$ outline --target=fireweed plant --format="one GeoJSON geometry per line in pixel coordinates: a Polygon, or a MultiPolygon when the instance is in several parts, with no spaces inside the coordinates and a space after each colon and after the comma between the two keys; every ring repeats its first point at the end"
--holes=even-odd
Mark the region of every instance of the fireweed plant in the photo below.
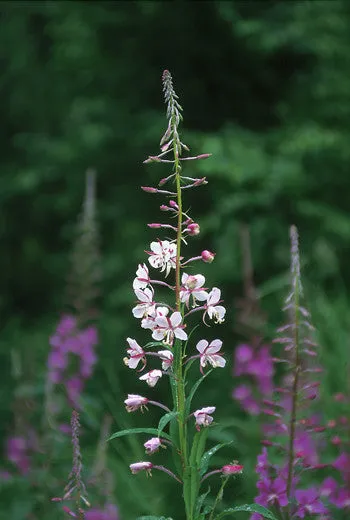
{"type": "MultiPolygon", "coordinates": [[[[320,424],[319,417],[313,410],[313,404],[318,401],[319,376],[322,370],[317,363],[317,344],[313,336],[313,327],[310,322],[310,314],[302,304],[302,292],[297,229],[292,225],[291,232],[291,273],[292,287],[284,308],[288,315],[288,323],[278,329],[278,336],[273,342],[282,345],[278,355],[271,360],[277,365],[284,367],[284,373],[281,384],[273,388],[273,399],[264,399],[264,408],[260,411],[272,421],[264,424],[265,440],[261,443],[265,446],[258,458],[256,469],[259,479],[257,484],[258,492],[256,502],[265,506],[272,507],[277,518],[284,520],[315,517],[330,520],[329,511],[323,499],[327,496],[325,488],[329,479],[321,486],[309,486],[315,470],[330,469],[330,464],[321,464],[319,455],[324,449],[325,437],[320,437],[326,428],[320,424]]],[[[261,520],[261,515],[254,513],[251,520],[261,520]]]]}
{"type": "Polygon", "coordinates": [[[219,338],[210,339],[207,327],[202,337],[195,345],[192,339],[192,331],[189,317],[198,316],[198,322],[206,327],[212,324],[220,324],[224,321],[226,310],[222,304],[220,288],[214,287],[210,289],[205,287],[205,278],[193,267],[197,261],[212,263],[215,254],[205,249],[197,256],[186,259],[184,249],[188,240],[200,233],[200,227],[184,208],[183,196],[190,189],[207,184],[206,178],[195,178],[183,175],[183,167],[186,161],[206,159],[211,155],[183,156],[190,149],[180,140],[179,127],[182,117],[182,110],[175,92],[170,72],[165,69],[162,78],[168,126],[160,142],[161,153],[148,157],[144,163],[162,163],[171,167],[171,172],[159,181],[159,187],[141,187],[146,193],[164,195],[167,200],[160,207],[161,211],[173,217],[173,223],[148,223],[149,228],[165,231],[171,235],[151,242],[148,251],[148,263],[139,264],[132,286],[138,302],[131,312],[151,339],[141,346],[136,338],[127,338],[127,355],[124,359],[125,365],[141,374],[137,377],[152,389],[162,377],[168,379],[170,390],[168,403],[162,403],[145,396],[132,393],[127,396],[125,403],[128,412],[144,411],[150,405],[158,407],[165,413],[160,420],[157,428],[142,428],[121,431],[112,435],[111,439],[134,433],[144,433],[153,435],[144,444],[147,460],[136,461],[129,466],[133,474],[143,472],[148,475],[157,470],[178,482],[187,520],[214,519],[236,511],[258,511],[269,518],[273,518],[269,511],[258,505],[239,506],[216,514],[216,508],[222,497],[225,484],[230,476],[242,473],[244,467],[234,460],[221,467],[208,471],[210,457],[223,445],[218,445],[206,452],[206,441],[209,428],[214,427],[215,403],[204,402],[199,409],[192,408],[192,400],[201,383],[206,379],[212,369],[223,369],[226,363],[222,350],[222,342],[219,338]],[[222,484],[212,507],[205,506],[205,499],[208,494],[207,481],[213,475],[222,476],[222,484]],[[148,460],[162,447],[172,449],[173,468],[169,468],[148,460]],[[188,378],[190,369],[196,371],[200,377],[190,389],[188,378]],[[156,287],[167,291],[171,298],[164,302],[157,294],[156,287]],[[159,279],[159,274],[163,274],[163,279],[159,279]]]}

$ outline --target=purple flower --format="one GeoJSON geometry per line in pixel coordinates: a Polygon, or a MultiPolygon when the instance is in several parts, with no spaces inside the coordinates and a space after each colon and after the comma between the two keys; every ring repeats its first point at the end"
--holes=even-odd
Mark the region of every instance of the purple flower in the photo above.
{"type": "Polygon", "coordinates": [[[336,497],[332,502],[337,507],[340,509],[350,509],[350,490],[346,489],[342,488],[344,489],[340,489],[336,497]]]}
{"type": "MultiPolygon", "coordinates": [[[[288,505],[288,500],[286,492],[286,483],[284,479],[278,477],[275,479],[264,478],[257,483],[257,486],[260,492],[260,498],[264,501],[266,501],[266,505],[271,504],[277,504],[282,507],[288,505]]],[[[264,503],[260,505],[265,505],[264,503]]]]}
{"type": "Polygon", "coordinates": [[[108,504],[101,508],[94,508],[89,510],[85,512],[85,520],[118,520],[119,516],[118,515],[118,510],[116,506],[112,504],[108,504]]]}
{"type": "Polygon", "coordinates": [[[256,472],[264,478],[268,478],[269,474],[269,468],[270,466],[268,460],[268,452],[266,447],[263,447],[262,452],[257,458],[256,472]]]}
{"type": "Polygon", "coordinates": [[[8,460],[12,462],[17,468],[21,475],[25,475],[29,472],[30,468],[30,460],[27,452],[28,450],[27,440],[23,437],[17,436],[15,437],[10,437],[7,442],[7,456],[8,460]]]}
{"type": "Polygon", "coordinates": [[[296,490],[295,495],[296,500],[298,507],[296,512],[296,516],[300,518],[305,518],[305,516],[316,514],[325,514],[328,512],[326,508],[320,499],[319,493],[316,488],[310,488],[306,490],[296,490]]]}

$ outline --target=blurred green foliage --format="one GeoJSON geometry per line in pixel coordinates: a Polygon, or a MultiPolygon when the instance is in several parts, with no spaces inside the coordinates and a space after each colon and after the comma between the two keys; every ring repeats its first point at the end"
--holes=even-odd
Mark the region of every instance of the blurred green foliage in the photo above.
{"type": "MultiPolygon", "coordinates": [[[[350,188],[350,3],[346,0],[319,0],[295,2],[241,0],[229,2],[44,1],[40,2],[0,2],[0,76],[1,158],[0,190],[2,255],[0,259],[1,279],[0,304],[3,325],[0,346],[2,373],[0,427],[3,439],[10,433],[13,422],[12,404],[19,380],[27,379],[41,396],[49,338],[62,309],[64,280],[67,276],[75,223],[82,203],[85,170],[91,166],[97,170],[98,215],[104,276],[99,364],[89,388],[83,423],[87,430],[86,451],[87,465],[97,441],[100,419],[107,410],[114,418],[113,430],[136,424],[151,425],[153,412],[145,417],[128,417],[120,403],[127,392],[142,392],[143,388],[124,367],[125,337],[139,335],[130,311],[134,296],[130,288],[137,264],[145,259],[144,251],[158,234],[144,225],[159,218],[158,207],[163,201],[142,192],[138,187],[155,183],[167,172],[159,165],[142,166],[143,159],[156,152],[165,124],[160,78],[163,68],[170,68],[184,109],[184,139],[195,153],[213,153],[212,159],[188,165],[186,172],[208,176],[209,185],[189,194],[185,202],[201,224],[202,234],[191,246],[196,255],[203,247],[217,252],[215,262],[204,269],[210,285],[221,286],[228,311],[224,336],[228,360],[239,338],[234,332],[236,299],[243,293],[239,226],[246,222],[250,227],[255,274],[264,309],[269,313],[268,338],[279,320],[289,264],[288,225],[298,225],[308,292],[320,322],[320,336],[324,341],[324,358],[333,371],[340,359],[347,360],[350,232],[349,198],[350,188]],[[18,376],[14,378],[14,359],[23,360],[18,376]],[[337,344],[337,362],[332,354],[337,344]]],[[[176,514],[173,484],[151,494],[164,481],[156,476],[150,481],[129,476],[128,464],[143,456],[138,438],[113,443],[110,453],[122,518],[128,520],[139,514],[176,514]]],[[[254,456],[259,449],[256,427],[243,416],[229,397],[233,383],[229,367],[201,396],[218,405],[218,417],[231,417],[230,428],[219,435],[234,440],[234,455],[246,465],[244,481],[232,485],[232,499],[253,499],[254,456]]],[[[9,500],[1,500],[1,518],[11,510],[11,520],[20,520],[25,516],[9,500]]],[[[325,394],[341,390],[338,379],[328,375],[325,394]]],[[[231,451],[217,457],[221,463],[231,451]]]]}

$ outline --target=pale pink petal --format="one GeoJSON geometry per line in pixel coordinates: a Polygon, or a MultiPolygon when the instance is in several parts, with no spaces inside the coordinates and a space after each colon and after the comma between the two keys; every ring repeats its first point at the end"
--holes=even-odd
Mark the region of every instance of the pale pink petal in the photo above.
{"type": "Polygon", "coordinates": [[[201,340],[197,343],[196,348],[200,353],[203,353],[205,349],[206,349],[208,345],[208,341],[203,339],[204,340],[201,340]]]}

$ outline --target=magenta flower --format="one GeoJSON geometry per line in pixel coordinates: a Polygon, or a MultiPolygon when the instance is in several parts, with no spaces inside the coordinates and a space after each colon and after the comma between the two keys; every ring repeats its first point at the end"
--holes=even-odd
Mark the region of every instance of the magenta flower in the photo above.
{"type": "Polygon", "coordinates": [[[316,488],[310,488],[305,490],[296,490],[295,495],[296,501],[298,506],[295,515],[299,518],[304,518],[310,515],[321,514],[326,514],[328,511],[320,499],[319,493],[316,488]]]}
{"type": "Polygon", "coordinates": [[[149,401],[148,399],[139,395],[135,394],[128,394],[128,398],[124,401],[125,406],[126,404],[126,409],[128,412],[132,412],[136,411],[140,409],[143,410],[143,407],[147,407],[146,406],[149,401]]]}
{"type": "Polygon", "coordinates": [[[206,367],[208,362],[213,368],[221,367],[221,368],[225,367],[226,361],[222,356],[218,354],[222,346],[222,341],[218,339],[213,340],[209,345],[208,341],[203,339],[197,343],[196,348],[200,353],[200,363],[201,367],[206,367]]]}
{"type": "Polygon", "coordinates": [[[284,479],[278,477],[275,479],[264,478],[257,483],[257,486],[260,492],[260,498],[264,501],[266,501],[266,504],[262,504],[261,502],[257,502],[262,505],[276,504],[282,507],[288,505],[288,500],[286,492],[286,483],[284,479]]]}
{"type": "Polygon", "coordinates": [[[201,426],[206,427],[207,427],[213,422],[213,418],[210,414],[215,412],[216,408],[217,407],[205,407],[203,408],[198,410],[193,413],[194,416],[196,420],[196,428],[199,432],[201,426]]]}
{"type": "Polygon", "coordinates": [[[102,508],[94,508],[89,510],[85,512],[85,520],[119,520],[119,516],[117,507],[113,504],[107,504],[102,508]]]}
{"type": "Polygon", "coordinates": [[[160,370],[154,369],[140,377],[139,379],[146,382],[150,387],[154,387],[162,376],[162,372],[160,370]]]}

